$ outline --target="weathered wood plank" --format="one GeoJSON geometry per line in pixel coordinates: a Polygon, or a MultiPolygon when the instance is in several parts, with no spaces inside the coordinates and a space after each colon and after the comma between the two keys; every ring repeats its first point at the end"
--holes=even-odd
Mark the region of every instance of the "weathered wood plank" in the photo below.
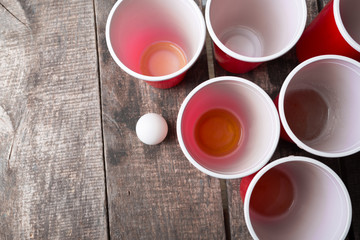
{"type": "Polygon", "coordinates": [[[78,239],[82,238],[97,239],[107,239],[107,230],[103,158],[102,151],[101,123],[93,5],[92,2],[74,0],[66,3],[57,1],[4,1],[0,6],[0,62],[0,90],[0,239],[78,239]]]}
{"type": "Polygon", "coordinates": [[[165,90],[156,89],[137,79],[132,78],[120,69],[111,58],[105,42],[105,27],[107,16],[115,1],[95,1],[97,29],[99,46],[101,90],[107,179],[109,208],[110,235],[111,239],[225,239],[220,186],[218,179],[211,178],[199,172],[186,160],[177,143],[175,127],[178,110],[187,93],[198,84],[208,78],[206,55],[204,50],[200,58],[187,74],[183,82],[174,88],[165,90]],[[139,117],[148,112],[161,113],[167,121],[169,126],[169,133],[164,142],[155,146],[146,146],[137,139],[135,131],[135,126],[139,117]]]}

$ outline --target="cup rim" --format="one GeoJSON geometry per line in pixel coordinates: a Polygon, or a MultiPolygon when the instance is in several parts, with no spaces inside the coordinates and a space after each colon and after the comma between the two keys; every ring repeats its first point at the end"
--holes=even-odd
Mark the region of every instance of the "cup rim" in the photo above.
{"type": "Polygon", "coordinates": [[[283,55],[287,52],[293,47],[294,47],[297,42],[300,38],[304,30],[306,25],[307,15],[307,8],[305,0],[300,0],[302,9],[302,16],[303,18],[301,23],[299,26],[297,33],[291,42],[290,42],[278,52],[270,55],[259,57],[251,57],[239,54],[231,50],[224,45],[219,39],[215,33],[212,27],[210,15],[210,7],[212,0],[208,0],[206,4],[205,11],[205,20],[208,31],[214,44],[215,44],[225,53],[235,59],[247,62],[255,62],[260,63],[272,60],[277,58],[283,55]]]}
{"type": "Polygon", "coordinates": [[[251,181],[247,189],[245,196],[244,203],[243,201],[244,207],[244,216],[247,227],[251,235],[255,239],[259,239],[256,234],[252,226],[249,210],[250,208],[249,206],[251,194],[255,186],[258,181],[266,172],[274,167],[284,163],[293,162],[303,162],[313,164],[319,167],[324,170],[332,176],[339,185],[346,200],[348,208],[347,216],[348,216],[345,228],[341,235],[341,239],[345,239],[346,236],[350,228],[352,217],[352,206],[350,196],[348,191],[344,183],[341,179],[333,170],[323,163],[319,161],[312,158],[301,156],[296,156],[290,155],[292,156],[285,157],[275,160],[263,167],[260,171],[256,173],[254,177],[251,181]]]}
{"type": "Polygon", "coordinates": [[[208,80],[200,84],[191,91],[186,97],[180,107],[177,119],[176,127],[178,143],[179,143],[181,149],[185,156],[190,162],[194,166],[199,170],[204,173],[210,176],[222,179],[232,179],[241,178],[250,175],[254,173],[260,169],[269,161],[273,154],[278,144],[280,136],[280,122],[276,107],[272,100],[266,92],[260,87],[254,83],[250,81],[243,78],[231,76],[223,76],[221,77],[216,77],[208,80]],[[182,133],[181,121],[185,109],[190,100],[199,90],[208,85],[219,82],[223,82],[225,81],[233,81],[245,84],[251,87],[261,94],[268,103],[275,118],[274,134],[275,132],[274,140],[272,144],[268,150],[269,154],[257,163],[256,167],[250,169],[242,173],[226,174],[221,173],[209,170],[198,163],[191,155],[187,150],[183,140],[182,133]]]}
{"type": "Polygon", "coordinates": [[[284,109],[284,104],[285,94],[287,90],[288,86],[295,75],[302,69],[306,66],[312,63],[323,60],[339,60],[343,61],[348,62],[360,68],[360,63],[350,58],[344,56],[336,55],[321,55],[308,59],[301,63],[292,70],[286,78],[281,87],[279,95],[278,105],[280,120],[283,127],[285,131],[290,138],[299,148],[303,149],[308,152],[318,156],[326,157],[331,158],[343,157],[348,156],[357,152],[360,151],[360,146],[349,150],[338,152],[328,152],[317,150],[309,146],[304,143],[294,134],[289,125],[286,119],[284,109]]]}
{"type": "Polygon", "coordinates": [[[194,12],[199,21],[201,30],[199,34],[200,40],[198,40],[198,45],[196,50],[193,56],[187,63],[187,64],[177,71],[170,74],[165,75],[161,76],[150,76],[139,73],[132,70],[123,63],[117,56],[112,46],[110,38],[110,27],[113,16],[115,12],[118,7],[124,0],[118,0],[113,6],[108,16],[105,29],[105,35],[107,47],[113,59],[119,67],[123,70],[128,74],[138,79],[153,82],[165,81],[177,77],[182,74],[186,72],[196,61],[200,55],[205,44],[206,34],[206,28],[205,21],[201,12],[198,5],[194,1],[190,0],[186,0],[185,4],[190,4],[194,7],[194,12]]]}
{"type": "Polygon", "coordinates": [[[360,43],[356,42],[350,35],[346,29],[342,20],[340,10],[340,0],[334,0],[333,5],[333,12],[336,24],[340,33],[347,43],[358,52],[360,53],[360,43]]]}

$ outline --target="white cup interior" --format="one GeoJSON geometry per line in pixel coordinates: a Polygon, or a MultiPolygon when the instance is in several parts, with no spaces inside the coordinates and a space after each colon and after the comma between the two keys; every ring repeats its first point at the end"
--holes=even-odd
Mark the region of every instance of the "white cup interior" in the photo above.
{"type": "Polygon", "coordinates": [[[259,60],[265,60],[263,58],[274,58],[283,54],[295,45],[302,33],[306,23],[306,4],[304,0],[295,0],[291,1],[285,0],[274,0],[270,1],[264,0],[209,0],[207,5],[206,14],[206,21],[209,32],[216,45],[217,45],[225,52],[238,59],[243,57],[260,58],[259,60]]]}
{"type": "Polygon", "coordinates": [[[188,62],[186,66],[178,72],[182,72],[193,64],[200,53],[203,47],[205,39],[205,23],[201,12],[196,4],[192,1],[187,0],[183,1],[173,0],[166,1],[160,0],[119,0],[114,6],[108,17],[107,28],[107,41],[110,52],[115,60],[124,70],[138,78],[145,78],[145,80],[156,80],[156,77],[149,77],[141,76],[140,60],[144,50],[152,44],[158,42],[170,42],[175,44],[183,50],[188,62]]]}
{"type": "Polygon", "coordinates": [[[339,177],[329,168],[325,165],[315,160],[309,158],[292,156],[274,161],[259,171],[250,184],[246,194],[244,208],[246,221],[251,234],[256,239],[283,240],[294,239],[292,240],[315,239],[345,239],[351,223],[352,211],[350,198],[345,186],[339,177]],[[257,183],[262,176],[273,168],[279,169],[289,177],[294,188],[295,196],[292,206],[286,214],[277,218],[266,218],[253,213],[249,205],[251,201],[251,195],[257,183]]]}
{"type": "Polygon", "coordinates": [[[347,42],[355,49],[360,53],[360,30],[359,26],[360,18],[360,1],[356,0],[334,0],[334,13],[335,19],[341,33],[347,42]]]}
{"type": "Polygon", "coordinates": [[[182,150],[191,163],[199,169],[209,175],[221,178],[237,178],[248,175],[258,170],[268,162],[274,151],[277,145],[279,137],[279,130],[280,124],[276,109],[272,101],[266,93],[259,87],[253,83],[247,80],[235,77],[219,77],[205,82],[200,85],[191,92],[186,98],[180,109],[177,122],[177,129],[178,139],[182,150]],[[195,141],[194,132],[196,123],[202,114],[211,109],[217,108],[226,109],[234,114],[239,120],[242,126],[242,136],[241,143],[235,151],[225,156],[218,157],[207,154],[200,149],[195,141]]]}
{"type": "MultiPolygon", "coordinates": [[[[360,64],[357,62],[348,58],[334,55],[323,55],[325,56],[316,57],[301,64],[291,72],[285,81],[280,92],[279,101],[279,107],[280,117],[284,127],[290,138],[302,148],[314,154],[327,157],[337,157],[349,155],[360,150],[360,109],[359,111],[360,96],[359,92],[360,86],[360,64]],[[318,136],[312,139],[306,140],[296,136],[290,127],[287,118],[287,112],[283,111],[287,103],[287,98],[291,92],[302,89],[313,90],[317,92],[323,99],[328,107],[326,120],[318,136]]],[[[319,114],[319,112],[312,112],[311,114],[319,114]]]]}

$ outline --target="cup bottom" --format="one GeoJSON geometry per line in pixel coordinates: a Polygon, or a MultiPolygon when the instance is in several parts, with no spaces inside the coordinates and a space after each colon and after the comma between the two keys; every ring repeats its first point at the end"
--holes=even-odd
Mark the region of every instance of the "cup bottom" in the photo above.
{"type": "Polygon", "coordinates": [[[294,134],[298,139],[308,144],[311,144],[311,142],[319,138],[326,128],[329,116],[329,111],[330,107],[327,103],[325,99],[316,90],[308,89],[300,89],[296,90],[290,91],[286,95],[285,100],[284,109],[286,120],[294,134]]]}
{"type": "Polygon", "coordinates": [[[158,42],[152,44],[146,49],[143,54],[140,62],[140,66],[142,74],[150,76],[162,76],[170,74],[179,70],[186,65],[187,61],[186,56],[182,49],[174,43],[166,41],[158,42]]]}
{"type": "Polygon", "coordinates": [[[234,27],[228,28],[223,31],[220,37],[221,42],[228,48],[235,53],[243,55],[249,57],[261,57],[263,53],[263,49],[262,38],[260,34],[254,30],[248,27],[244,26],[236,26],[234,27]]]}
{"type": "Polygon", "coordinates": [[[196,123],[194,131],[195,131],[195,140],[199,147],[204,153],[212,156],[219,157],[227,155],[233,152],[240,147],[241,139],[242,133],[241,135],[242,128],[239,120],[234,114],[227,110],[219,108],[209,110],[200,116],[196,123]]]}
{"type": "Polygon", "coordinates": [[[259,219],[275,220],[281,218],[286,217],[289,213],[294,204],[295,198],[295,188],[293,184],[291,179],[285,171],[276,168],[272,168],[262,176],[256,184],[253,190],[252,195],[250,200],[250,204],[251,216],[255,217],[259,219]]]}

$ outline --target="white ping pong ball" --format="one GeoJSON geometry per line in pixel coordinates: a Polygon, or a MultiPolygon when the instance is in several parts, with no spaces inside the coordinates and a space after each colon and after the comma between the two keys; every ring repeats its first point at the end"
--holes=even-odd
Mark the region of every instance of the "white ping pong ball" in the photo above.
{"type": "Polygon", "coordinates": [[[160,115],[155,113],[148,113],[144,115],[138,120],[138,121],[136,125],[136,133],[138,138],[144,143],[150,145],[154,145],[158,144],[164,140],[168,132],[168,127],[167,123],[164,118],[160,115]]]}

